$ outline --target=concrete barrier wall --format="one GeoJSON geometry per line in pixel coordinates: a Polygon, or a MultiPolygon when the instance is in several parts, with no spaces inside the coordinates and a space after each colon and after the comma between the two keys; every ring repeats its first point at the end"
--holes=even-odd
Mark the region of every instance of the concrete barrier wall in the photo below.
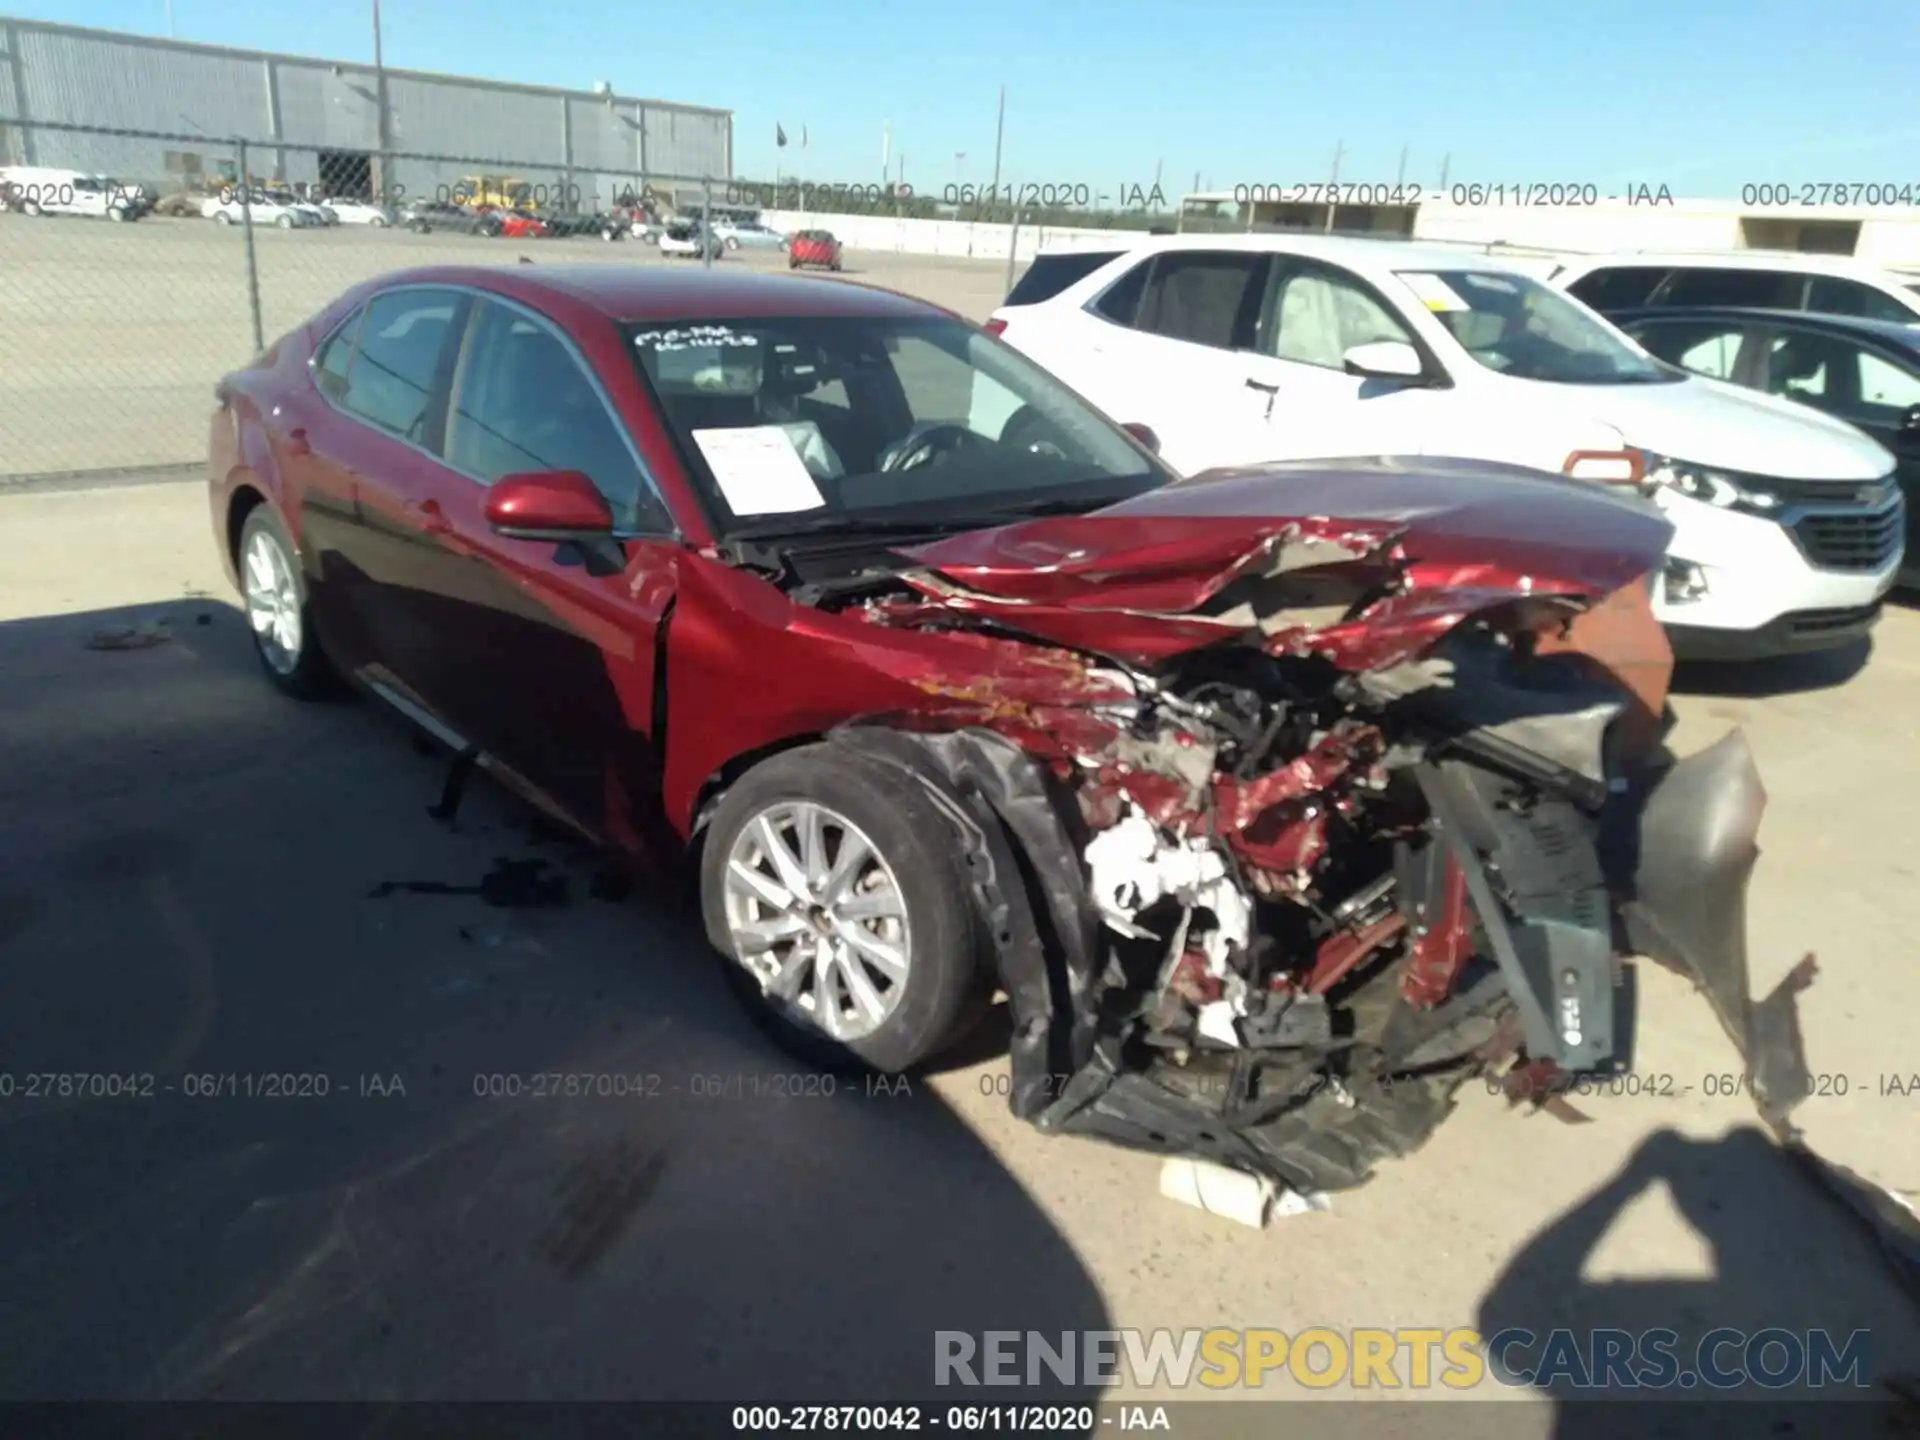
{"type": "MultiPolygon", "coordinates": [[[[1743,219],[1860,221],[1856,258],[1890,266],[1920,267],[1920,208],[1811,207],[1762,211],[1743,210],[1726,202],[1678,200],[1663,204],[1608,202],[1588,207],[1471,207],[1429,202],[1419,208],[1413,239],[1463,245],[1505,244],[1559,253],[1594,253],[1637,250],[1708,250],[1741,248],[1743,219]]],[[[766,223],[784,231],[813,227],[829,229],[849,248],[883,252],[1005,261],[1013,236],[1009,225],[778,210],[764,213],[766,223]]],[[[1080,241],[1140,239],[1142,232],[1061,227],[1020,226],[1015,259],[1026,262],[1043,246],[1080,241]]]]}

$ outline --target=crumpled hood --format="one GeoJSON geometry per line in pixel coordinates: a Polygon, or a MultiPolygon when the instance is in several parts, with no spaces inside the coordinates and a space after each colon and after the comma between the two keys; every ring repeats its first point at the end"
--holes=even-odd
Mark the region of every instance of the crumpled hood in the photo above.
{"type": "Polygon", "coordinates": [[[1656,568],[1673,533],[1670,523],[1641,498],[1526,469],[1474,461],[1388,458],[1291,463],[1207,472],[1086,515],[1041,518],[954,536],[905,552],[926,568],[903,577],[946,609],[980,612],[1037,634],[1141,660],[1156,659],[1257,627],[1280,649],[1326,649],[1317,641],[1344,625],[1366,628],[1369,655],[1379,658],[1384,621],[1414,622],[1427,639],[1465,616],[1520,597],[1564,596],[1597,601],[1656,568]],[[1231,603],[1236,581],[1294,579],[1323,567],[1382,589],[1360,618],[1345,602],[1264,615],[1231,603]]]}

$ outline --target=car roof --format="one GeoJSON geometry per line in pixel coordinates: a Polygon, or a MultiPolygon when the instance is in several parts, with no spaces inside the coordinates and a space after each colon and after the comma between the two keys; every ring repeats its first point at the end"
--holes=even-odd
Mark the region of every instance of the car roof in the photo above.
{"type": "Polygon", "coordinates": [[[546,292],[583,304],[614,321],[670,320],[788,316],[857,317],[905,319],[952,318],[952,312],[913,297],[869,285],[819,277],[639,264],[600,263],[540,264],[528,266],[426,266],[383,276],[371,289],[404,284],[450,284],[485,290],[531,302],[546,292]]]}
{"type": "Polygon", "coordinates": [[[1791,270],[1800,272],[1882,280],[1900,284],[1900,278],[1881,265],[1852,256],[1827,255],[1807,252],[1748,249],[1733,251],[1627,251],[1596,255],[1576,255],[1563,258],[1563,273],[1586,272],[1601,268],[1690,268],[1791,270]]]}
{"type": "Polygon", "coordinates": [[[1133,255],[1202,250],[1286,254],[1325,259],[1358,270],[1383,271],[1472,268],[1522,274],[1527,272],[1480,247],[1422,244],[1399,239],[1282,233],[1238,232],[1229,234],[1196,233],[1161,236],[1117,232],[1113,242],[1102,244],[1090,237],[1043,248],[1041,256],[1106,250],[1133,255]]]}
{"type": "Polygon", "coordinates": [[[1608,313],[1608,320],[1621,327],[1644,320],[1759,321],[1789,325],[1800,329],[1881,341],[1920,357],[1920,325],[1819,312],[1728,306],[1640,306],[1608,313]]]}

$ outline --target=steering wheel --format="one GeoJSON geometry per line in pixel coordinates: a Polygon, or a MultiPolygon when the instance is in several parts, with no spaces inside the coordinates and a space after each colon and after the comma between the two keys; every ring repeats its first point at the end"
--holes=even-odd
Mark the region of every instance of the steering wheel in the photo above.
{"type": "Polygon", "coordinates": [[[953,423],[929,423],[915,427],[900,441],[887,447],[882,455],[878,469],[883,473],[910,470],[930,462],[938,456],[980,443],[980,437],[965,426],[953,423]]]}
{"type": "Polygon", "coordinates": [[[1063,459],[1068,458],[1061,442],[1064,438],[1056,424],[1032,405],[1023,405],[1004,423],[998,443],[1002,446],[1040,455],[1063,459]]]}

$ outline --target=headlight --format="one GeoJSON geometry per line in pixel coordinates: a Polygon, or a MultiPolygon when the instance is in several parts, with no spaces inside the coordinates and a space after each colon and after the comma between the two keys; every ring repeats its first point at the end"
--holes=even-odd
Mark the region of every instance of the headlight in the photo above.
{"type": "Polygon", "coordinates": [[[1779,496],[1744,483],[1730,473],[1643,450],[1644,484],[1649,491],[1665,488],[1694,500],[1720,508],[1744,510],[1762,514],[1778,511],[1781,504],[1779,496]]]}

